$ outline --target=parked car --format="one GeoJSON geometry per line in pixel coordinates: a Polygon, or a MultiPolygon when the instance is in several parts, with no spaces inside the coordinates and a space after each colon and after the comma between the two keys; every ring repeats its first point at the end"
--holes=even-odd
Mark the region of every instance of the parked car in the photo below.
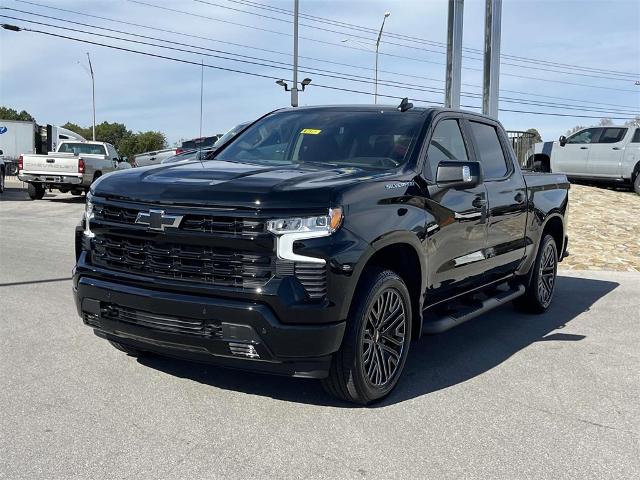
{"type": "Polygon", "coordinates": [[[164,164],[193,161],[197,161],[206,159],[209,154],[216,150],[214,148],[207,148],[205,149],[189,150],[165,159],[160,163],[164,164]]]}
{"type": "Polygon", "coordinates": [[[628,185],[640,195],[640,127],[611,126],[586,128],[578,131],[568,137],[563,136],[556,142],[547,142],[535,144],[534,162],[541,171],[563,173],[571,179],[577,179],[624,184],[628,185]]]}
{"type": "Polygon", "coordinates": [[[320,378],[328,392],[344,400],[366,404],[390,394],[400,378],[412,342],[425,333],[440,333],[512,300],[523,310],[539,313],[549,309],[554,293],[557,266],[567,248],[565,217],[569,184],[564,174],[522,173],[501,124],[480,114],[435,108],[413,108],[404,100],[399,108],[385,106],[313,107],[280,110],[265,116],[217,151],[214,160],[166,166],[155,170],[118,172],[93,183],[82,223],[76,230],[77,261],[73,282],[77,310],[84,322],[117,348],[136,357],[150,352],[244,369],[302,377],[320,378]]]}
{"type": "Polygon", "coordinates": [[[213,136],[197,138],[190,140],[183,141],[180,147],[176,150],[176,154],[181,153],[185,151],[197,149],[202,148],[207,148],[213,146],[219,137],[219,135],[213,135],[213,136]]]}
{"type": "Polygon", "coordinates": [[[142,153],[135,156],[133,162],[133,166],[139,167],[159,164],[163,162],[163,160],[171,157],[175,155],[177,150],[175,147],[156,151],[142,153]]]}
{"type": "Polygon", "coordinates": [[[18,169],[18,178],[28,184],[28,193],[31,200],[43,199],[46,189],[56,189],[64,193],[69,192],[78,195],[89,190],[90,184],[102,175],[117,169],[119,164],[122,160],[115,148],[110,143],[86,141],[63,141],[59,143],[57,152],[50,152],[46,155],[24,155],[19,158],[18,169]]]}

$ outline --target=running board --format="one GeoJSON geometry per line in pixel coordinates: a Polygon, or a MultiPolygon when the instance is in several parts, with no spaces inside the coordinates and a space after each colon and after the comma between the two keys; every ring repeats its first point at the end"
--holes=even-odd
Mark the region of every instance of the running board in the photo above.
{"type": "Polygon", "coordinates": [[[515,289],[502,292],[495,296],[485,300],[476,308],[472,310],[464,309],[459,316],[455,314],[442,317],[433,321],[428,321],[423,323],[422,332],[428,334],[435,334],[444,332],[450,329],[476,317],[488,311],[505,304],[521,296],[525,293],[525,287],[519,284],[515,289]]]}

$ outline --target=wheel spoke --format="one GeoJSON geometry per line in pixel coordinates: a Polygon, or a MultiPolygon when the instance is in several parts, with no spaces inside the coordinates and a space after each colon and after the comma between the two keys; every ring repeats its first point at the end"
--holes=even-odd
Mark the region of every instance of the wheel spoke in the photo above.
{"type": "Polygon", "coordinates": [[[393,379],[397,372],[405,346],[406,336],[406,304],[397,290],[390,288],[380,293],[366,314],[366,320],[361,339],[361,359],[363,371],[368,380],[373,386],[380,387],[386,384],[393,379]]]}

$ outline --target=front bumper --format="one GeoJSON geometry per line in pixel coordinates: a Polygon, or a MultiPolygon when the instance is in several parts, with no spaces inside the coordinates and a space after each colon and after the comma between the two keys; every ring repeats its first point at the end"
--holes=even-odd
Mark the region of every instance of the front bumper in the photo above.
{"type": "Polygon", "coordinates": [[[74,279],[74,293],[77,310],[86,324],[92,327],[98,336],[138,348],[168,356],[231,367],[292,376],[322,378],[327,375],[332,355],[340,347],[346,322],[297,325],[281,323],[270,307],[260,302],[158,291],[82,276],[76,272],[74,279]]]}

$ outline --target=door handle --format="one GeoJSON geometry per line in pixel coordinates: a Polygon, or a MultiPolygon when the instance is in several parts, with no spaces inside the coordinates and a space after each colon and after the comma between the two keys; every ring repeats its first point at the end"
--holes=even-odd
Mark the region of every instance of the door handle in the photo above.
{"type": "Polygon", "coordinates": [[[612,147],[613,150],[621,150],[621,148],[619,147],[612,147]]]}
{"type": "Polygon", "coordinates": [[[580,147],[580,149],[588,149],[588,147],[582,146],[584,147],[580,147]]]}
{"type": "Polygon", "coordinates": [[[525,195],[521,192],[518,192],[515,196],[514,198],[515,202],[519,204],[523,203],[525,199],[525,195]]]}
{"type": "Polygon", "coordinates": [[[481,208],[485,206],[487,202],[487,200],[481,197],[475,197],[473,201],[472,202],[472,206],[476,208],[481,208]]]}

